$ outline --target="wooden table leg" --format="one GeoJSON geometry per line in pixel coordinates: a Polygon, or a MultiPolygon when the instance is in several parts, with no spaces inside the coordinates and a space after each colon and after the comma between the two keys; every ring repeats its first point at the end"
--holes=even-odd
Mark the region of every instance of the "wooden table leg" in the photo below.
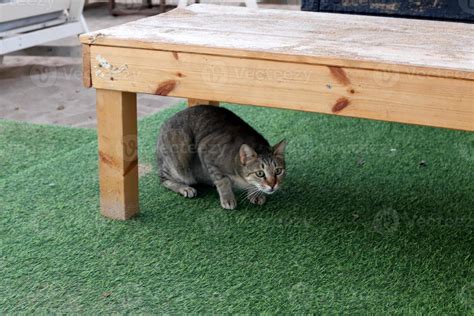
{"type": "Polygon", "coordinates": [[[139,212],[138,189],[137,121],[136,94],[125,92],[97,89],[97,120],[99,155],[99,172],[101,213],[108,218],[126,220],[139,212]]]}
{"type": "Polygon", "coordinates": [[[217,101],[211,101],[196,99],[188,99],[188,106],[203,105],[208,105],[219,106],[219,102],[217,101]]]}

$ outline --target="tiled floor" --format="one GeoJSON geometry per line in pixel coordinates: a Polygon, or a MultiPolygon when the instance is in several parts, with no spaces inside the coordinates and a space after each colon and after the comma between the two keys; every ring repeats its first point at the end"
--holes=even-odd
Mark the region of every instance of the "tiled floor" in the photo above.
{"type": "MultiPolygon", "coordinates": [[[[68,57],[45,57],[5,56],[4,61],[0,68],[0,119],[4,119],[33,122],[34,123],[67,125],[78,127],[95,127],[96,123],[95,114],[95,89],[86,89],[82,86],[81,59],[68,57]]],[[[104,5],[86,9],[85,16],[90,30],[98,30],[144,17],[136,15],[130,16],[112,17],[108,13],[104,5]]],[[[149,115],[178,102],[181,99],[146,95],[138,95],[138,107],[139,117],[149,115]]],[[[54,45],[78,47],[79,42],[76,36],[52,43],[54,45]]],[[[298,9],[299,5],[261,5],[261,7],[268,7],[286,9],[298,9]]]]}

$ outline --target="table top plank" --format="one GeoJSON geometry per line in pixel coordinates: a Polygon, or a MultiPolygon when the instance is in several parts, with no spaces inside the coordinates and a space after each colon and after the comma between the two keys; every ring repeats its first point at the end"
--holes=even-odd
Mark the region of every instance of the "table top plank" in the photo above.
{"type": "Polygon", "coordinates": [[[379,70],[474,80],[474,25],[461,23],[323,13],[260,9],[256,10],[240,7],[196,4],[185,8],[173,10],[165,14],[151,17],[81,36],[81,42],[85,44],[177,51],[239,57],[254,58],[379,70]]]}

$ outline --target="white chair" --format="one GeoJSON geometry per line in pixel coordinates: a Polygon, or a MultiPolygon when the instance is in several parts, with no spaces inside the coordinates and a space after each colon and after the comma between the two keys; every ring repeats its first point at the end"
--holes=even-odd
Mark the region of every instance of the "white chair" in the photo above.
{"type": "Polygon", "coordinates": [[[84,4],[84,0],[62,0],[29,2],[22,0],[0,0],[0,64],[4,55],[16,51],[21,50],[70,36],[77,35],[89,31],[86,23],[82,14],[84,4]]]}

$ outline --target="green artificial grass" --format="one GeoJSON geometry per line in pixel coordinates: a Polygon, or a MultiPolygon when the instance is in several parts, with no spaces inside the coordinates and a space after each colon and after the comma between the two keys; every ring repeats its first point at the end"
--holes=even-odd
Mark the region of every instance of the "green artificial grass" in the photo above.
{"type": "MultiPolygon", "coordinates": [[[[255,313],[395,313],[474,314],[474,190],[473,177],[474,137],[472,133],[254,107],[228,106],[274,142],[284,138],[290,141],[287,150],[288,175],[282,191],[271,196],[263,207],[254,206],[240,199],[237,211],[227,211],[220,208],[216,191],[202,187],[196,199],[186,199],[160,187],[155,171],[140,178],[141,216],[126,222],[108,220],[99,215],[96,142],[95,131],[0,121],[0,238],[0,313],[36,312],[81,313],[255,313]]],[[[156,135],[163,120],[179,110],[181,105],[140,121],[140,163],[153,164],[156,135]]]]}

